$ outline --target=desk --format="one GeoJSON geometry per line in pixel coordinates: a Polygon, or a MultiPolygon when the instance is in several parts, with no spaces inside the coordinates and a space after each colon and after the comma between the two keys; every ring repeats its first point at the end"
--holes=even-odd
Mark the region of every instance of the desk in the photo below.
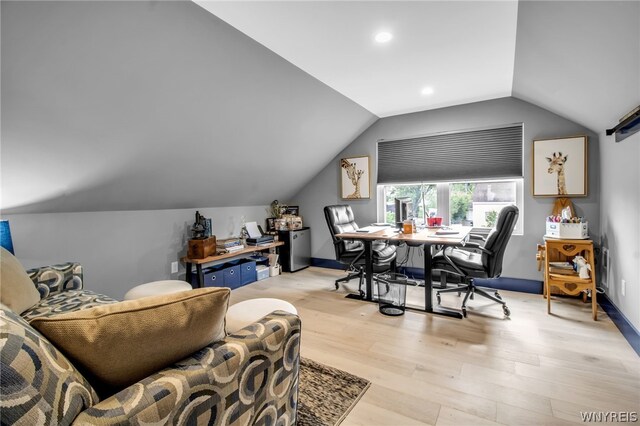
{"type": "Polygon", "coordinates": [[[414,234],[402,234],[391,228],[386,228],[382,230],[368,233],[352,232],[337,234],[336,237],[349,240],[356,240],[364,242],[364,247],[366,282],[366,295],[364,299],[368,301],[373,301],[372,280],[373,273],[372,250],[372,242],[376,240],[384,240],[392,242],[404,242],[416,245],[423,245],[424,253],[425,312],[456,318],[462,318],[462,314],[458,311],[433,305],[431,267],[432,256],[431,249],[432,245],[451,245],[455,246],[464,245],[468,239],[472,227],[462,227],[454,229],[460,233],[449,235],[436,235],[437,228],[428,228],[414,234]]]}
{"type": "Polygon", "coordinates": [[[236,257],[240,255],[272,249],[284,245],[285,242],[277,241],[275,242],[258,246],[249,246],[246,248],[238,251],[227,253],[211,256],[201,259],[191,259],[187,257],[183,257],[181,260],[186,263],[186,275],[185,280],[191,284],[193,270],[192,272],[193,264],[196,264],[197,279],[198,287],[203,287],[204,279],[202,268],[202,264],[210,263],[230,258],[236,257]]]}

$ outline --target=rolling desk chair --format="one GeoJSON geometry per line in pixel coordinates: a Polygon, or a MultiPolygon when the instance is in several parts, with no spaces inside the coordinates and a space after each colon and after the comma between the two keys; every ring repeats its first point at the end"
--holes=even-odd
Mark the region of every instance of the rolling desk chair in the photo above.
{"type": "Polygon", "coordinates": [[[475,286],[473,278],[497,278],[501,274],[504,253],[520,212],[515,205],[505,206],[500,212],[494,228],[490,231],[483,244],[470,242],[465,245],[465,249],[471,248],[477,250],[477,252],[450,247],[446,248],[433,256],[432,269],[436,274],[441,273],[445,277],[450,274],[459,277],[464,285],[439,291],[435,294],[439,304],[441,299],[440,294],[452,292],[466,292],[462,305],[462,312],[465,317],[467,312],[466,304],[469,297],[478,294],[502,305],[505,317],[509,317],[510,313],[509,309],[496,290],[493,295],[475,286]]]}
{"type": "MultiPolygon", "coordinates": [[[[350,205],[331,205],[324,207],[324,214],[332,239],[335,251],[335,256],[337,261],[345,265],[348,272],[348,275],[335,281],[335,286],[338,290],[340,282],[348,282],[354,278],[359,278],[359,292],[360,296],[364,297],[364,291],[361,289],[364,281],[364,244],[360,241],[343,240],[335,236],[340,233],[355,231],[359,228],[355,221],[353,212],[350,205]]],[[[372,245],[372,252],[374,272],[384,272],[395,267],[394,263],[396,258],[396,247],[385,242],[379,241],[375,241],[372,245]]]]}

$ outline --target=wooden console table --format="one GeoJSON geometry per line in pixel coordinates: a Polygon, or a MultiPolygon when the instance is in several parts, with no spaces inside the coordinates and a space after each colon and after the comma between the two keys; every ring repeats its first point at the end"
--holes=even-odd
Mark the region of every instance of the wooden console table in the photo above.
{"type": "Polygon", "coordinates": [[[544,261],[544,294],[547,300],[547,309],[549,314],[551,309],[551,287],[555,287],[563,293],[571,295],[578,295],[585,290],[591,291],[592,307],[592,314],[593,320],[597,320],[597,302],[596,279],[595,260],[592,240],[582,240],[554,239],[548,238],[545,240],[544,261]],[[584,279],[580,278],[577,273],[567,274],[558,274],[550,272],[550,262],[559,261],[566,261],[571,262],[573,258],[578,255],[582,255],[591,267],[590,278],[584,279]]]}
{"type": "Polygon", "coordinates": [[[197,281],[198,287],[203,287],[204,283],[204,275],[202,269],[203,264],[211,263],[222,260],[231,258],[250,253],[274,249],[285,244],[281,241],[277,241],[272,243],[256,246],[248,246],[244,249],[232,252],[211,256],[201,259],[192,259],[186,256],[181,259],[185,263],[186,269],[186,273],[185,280],[191,284],[192,276],[193,273],[192,268],[194,264],[196,265],[197,281]]]}

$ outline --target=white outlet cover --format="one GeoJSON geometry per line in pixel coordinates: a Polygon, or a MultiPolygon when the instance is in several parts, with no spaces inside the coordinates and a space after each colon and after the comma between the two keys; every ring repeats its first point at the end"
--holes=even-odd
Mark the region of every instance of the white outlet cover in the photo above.
{"type": "Polygon", "coordinates": [[[627,280],[623,279],[621,281],[621,290],[622,296],[626,296],[626,281],[627,280]]]}
{"type": "Polygon", "coordinates": [[[176,261],[171,263],[171,273],[178,273],[178,262],[176,261]]]}

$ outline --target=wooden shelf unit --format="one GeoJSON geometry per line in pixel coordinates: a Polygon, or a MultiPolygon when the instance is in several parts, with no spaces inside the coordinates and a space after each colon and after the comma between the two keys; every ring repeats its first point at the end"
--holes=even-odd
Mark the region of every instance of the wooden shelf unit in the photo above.
{"type": "Polygon", "coordinates": [[[185,280],[191,284],[192,272],[192,266],[195,265],[198,279],[198,287],[202,287],[204,281],[202,269],[202,264],[212,263],[218,261],[235,257],[245,254],[267,250],[271,250],[284,245],[284,242],[280,241],[275,241],[275,242],[267,244],[255,246],[248,246],[242,250],[211,256],[201,259],[192,259],[186,256],[180,259],[185,262],[186,272],[185,280]]]}
{"type": "Polygon", "coordinates": [[[572,295],[576,296],[588,289],[591,293],[592,309],[592,314],[593,320],[597,320],[597,301],[595,259],[592,240],[579,240],[557,239],[548,238],[545,240],[544,253],[544,294],[547,300],[547,312],[551,313],[551,299],[552,287],[564,294],[572,295]],[[577,273],[571,274],[558,274],[550,272],[550,262],[566,261],[571,262],[576,255],[582,255],[591,266],[590,278],[586,279],[580,278],[577,273]]]}

